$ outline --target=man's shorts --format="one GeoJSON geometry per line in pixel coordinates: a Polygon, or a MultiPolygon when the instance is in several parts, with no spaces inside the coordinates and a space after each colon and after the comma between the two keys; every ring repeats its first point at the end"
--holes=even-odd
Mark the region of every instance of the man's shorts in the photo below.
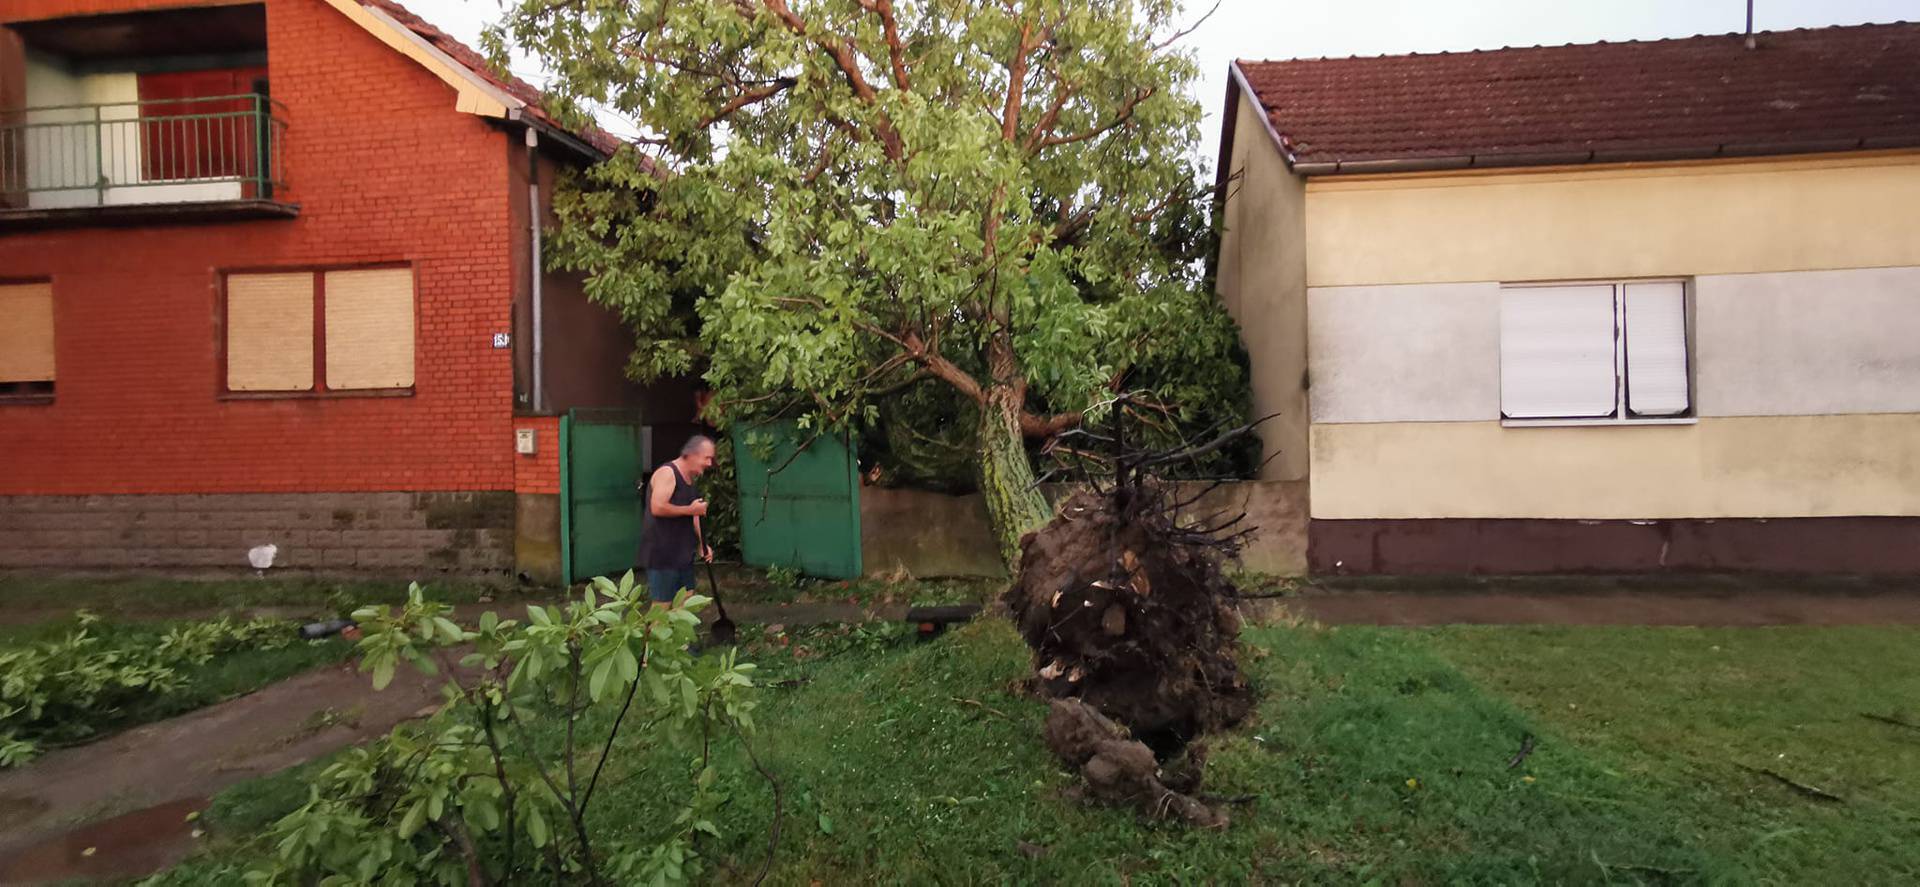
{"type": "Polygon", "coordinates": [[[666,570],[647,569],[646,576],[650,599],[655,602],[671,603],[681,589],[696,589],[695,571],[692,565],[682,569],[666,570]]]}

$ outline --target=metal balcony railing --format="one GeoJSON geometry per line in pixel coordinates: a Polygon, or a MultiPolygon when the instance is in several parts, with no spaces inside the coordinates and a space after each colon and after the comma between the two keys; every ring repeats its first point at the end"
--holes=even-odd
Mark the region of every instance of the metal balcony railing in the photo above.
{"type": "Polygon", "coordinates": [[[287,124],[284,106],[261,94],[237,95],[27,108],[0,112],[0,208],[48,208],[272,199],[287,186],[282,155],[287,124]]]}

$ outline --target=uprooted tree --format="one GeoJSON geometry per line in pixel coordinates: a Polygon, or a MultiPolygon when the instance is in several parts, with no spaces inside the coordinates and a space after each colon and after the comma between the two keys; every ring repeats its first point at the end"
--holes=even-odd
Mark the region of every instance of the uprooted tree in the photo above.
{"type": "Polygon", "coordinates": [[[589,297],[618,309],[639,335],[630,373],[641,380],[700,371],[716,390],[728,421],[786,415],[816,430],[877,422],[880,400],[924,381],[956,392],[975,425],[967,437],[1004,558],[1014,561],[1019,537],[1049,519],[1025,444],[1065,431],[1144,363],[1219,374],[1186,383],[1198,393],[1240,388],[1233,326],[1209,295],[1187,246],[1207,229],[1209,188],[1189,161],[1202,112],[1186,91],[1196,74],[1191,55],[1175,46],[1177,0],[814,0],[518,0],[489,39],[497,54],[510,42],[537,56],[555,76],[548,88],[562,100],[626,115],[646,135],[557,194],[557,261],[589,275],[589,297]]]}
{"type": "Polygon", "coordinates": [[[1018,574],[1003,598],[1034,655],[1035,688],[1053,701],[1045,736],[1052,751],[1082,774],[1094,796],[1206,827],[1223,826],[1227,816],[1198,796],[1206,753],[1202,735],[1238,723],[1255,701],[1236,663],[1237,591],[1221,570],[1250,531],[1244,512],[1199,508],[1211,489],[1186,489],[1155,478],[1166,466],[1198,458],[1246,436],[1254,425],[1231,429],[1209,440],[1158,450],[1128,444],[1126,432],[1131,407],[1125,395],[1117,399],[1110,431],[1104,435],[1085,430],[1069,432],[1086,445],[1076,458],[1083,490],[1068,499],[1052,522],[1023,540],[1018,574]],[[1086,456],[1092,456],[1099,470],[1086,472],[1086,456]]]}

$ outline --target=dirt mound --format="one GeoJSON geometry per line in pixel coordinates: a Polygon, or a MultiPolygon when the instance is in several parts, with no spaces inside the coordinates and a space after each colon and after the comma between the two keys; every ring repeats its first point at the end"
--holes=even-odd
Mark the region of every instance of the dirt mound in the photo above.
{"type": "Polygon", "coordinates": [[[1039,691],[1054,699],[1081,699],[1152,749],[1159,761],[1169,760],[1196,736],[1238,723],[1254,703],[1233,655],[1240,622],[1234,604],[1236,591],[1221,574],[1222,548],[1190,530],[1176,526],[1165,490],[1151,484],[1103,495],[1085,491],[1070,498],[1049,525],[1023,538],[1019,577],[1003,598],[1033,653],[1039,691]]]}

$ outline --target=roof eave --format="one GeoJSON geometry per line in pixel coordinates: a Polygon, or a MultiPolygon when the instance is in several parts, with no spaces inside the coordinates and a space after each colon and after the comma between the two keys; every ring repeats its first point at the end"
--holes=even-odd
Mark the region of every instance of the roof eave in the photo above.
{"type": "Polygon", "coordinates": [[[612,154],[593,145],[564,128],[541,119],[527,112],[525,108],[511,110],[506,118],[535,130],[543,137],[548,138],[593,162],[603,161],[610,158],[612,154]]]}
{"type": "Polygon", "coordinates": [[[1920,147],[1920,135],[1903,137],[1822,139],[1761,143],[1733,143],[1704,146],[1680,146],[1668,148],[1598,149],[1585,151],[1533,153],[1487,153],[1425,157],[1306,161],[1289,162],[1295,174],[1306,176],[1326,176],[1483,169],[1514,169],[1530,167],[1762,157],[1920,147]]]}

